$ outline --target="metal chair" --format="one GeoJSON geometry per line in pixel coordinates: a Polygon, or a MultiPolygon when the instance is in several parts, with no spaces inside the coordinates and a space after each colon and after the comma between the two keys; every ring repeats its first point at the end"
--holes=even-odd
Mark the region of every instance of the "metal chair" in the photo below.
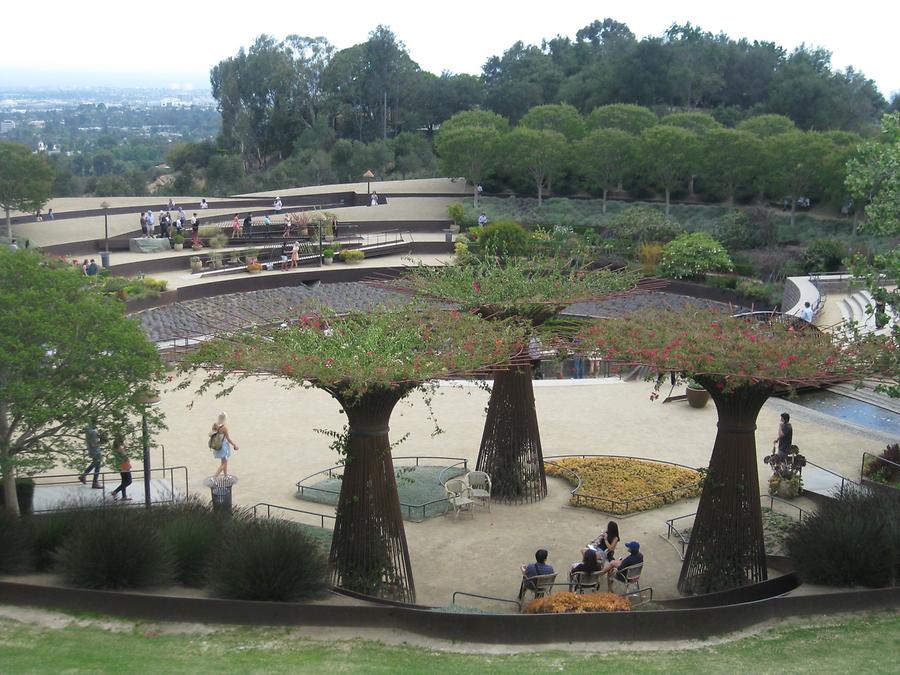
{"type": "Polygon", "coordinates": [[[452,508],[453,508],[455,517],[458,518],[459,514],[464,511],[470,513],[474,519],[474,513],[473,506],[475,502],[469,495],[469,486],[463,479],[451,479],[444,484],[446,498],[452,508]]]}
{"type": "Polygon", "coordinates": [[[640,579],[644,563],[643,562],[611,572],[609,577],[610,581],[609,586],[611,590],[613,583],[617,582],[624,585],[624,589],[621,594],[626,594],[634,590],[640,590],[640,579]]]}
{"type": "Polygon", "coordinates": [[[486,507],[490,512],[491,502],[491,480],[488,473],[481,471],[473,471],[466,474],[465,480],[470,489],[470,496],[477,503],[486,507]]]}
{"type": "Polygon", "coordinates": [[[603,575],[602,571],[598,570],[590,573],[579,571],[572,573],[570,577],[570,591],[580,594],[591,592],[599,592],[600,584],[603,575]]]}
{"type": "Polygon", "coordinates": [[[546,596],[552,594],[552,588],[557,576],[556,572],[551,574],[539,575],[531,577],[526,577],[523,575],[520,587],[518,598],[520,602],[524,599],[526,592],[532,592],[534,599],[541,598],[546,596]]]}

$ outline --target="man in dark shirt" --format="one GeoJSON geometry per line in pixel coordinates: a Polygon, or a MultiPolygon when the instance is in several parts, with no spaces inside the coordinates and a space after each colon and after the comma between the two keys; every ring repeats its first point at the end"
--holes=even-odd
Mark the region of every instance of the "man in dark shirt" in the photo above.
{"type": "Polygon", "coordinates": [[[546,563],[548,555],[548,551],[544,549],[538,549],[535,554],[535,562],[527,565],[522,565],[521,569],[523,577],[520,587],[519,600],[523,599],[526,589],[534,589],[534,583],[530,580],[534,577],[555,573],[553,567],[546,563]]]}
{"type": "Polygon", "coordinates": [[[775,441],[777,445],[777,452],[781,455],[787,455],[792,445],[792,427],[789,421],[791,416],[786,412],[781,414],[781,421],[779,425],[778,435],[775,441]]]}
{"type": "Polygon", "coordinates": [[[248,239],[252,238],[252,213],[248,213],[243,221],[243,225],[244,237],[248,238],[248,239]]]}
{"type": "Polygon", "coordinates": [[[639,553],[640,545],[638,541],[632,541],[625,544],[626,548],[630,552],[626,557],[610,562],[611,567],[608,572],[608,586],[611,590],[613,578],[617,579],[623,583],[627,581],[626,574],[630,574],[635,577],[634,570],[625,573],[626,569],[643,563],[644,559],[643,554],[639,553]]]}

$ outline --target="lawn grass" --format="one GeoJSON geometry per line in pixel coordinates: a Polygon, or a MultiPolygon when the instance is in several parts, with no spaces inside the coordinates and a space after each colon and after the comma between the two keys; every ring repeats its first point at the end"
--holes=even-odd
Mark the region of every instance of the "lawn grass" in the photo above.
{"type": "Polygon", "coordinates": [[[108,630],[91,621],[55,629],[5,618],[0,619],[0,671],[7,673],[147,672],[158,673],[252,672],[477,673],[507,673],[564,671],[575,673],[769,673],[895,673],[899,655],[896,637],[900,632],[900,614],[890,613],[806,621],[778,625],[754,636],[722,644],[692,649],[647,651],[597,649],[603,654],[554,651],[506,655],[460,654],[406,646],[390,646],[364,640],[316,641],[300,638],[294,628],[219,628],[204,634],[175,633],[158,624],[116,623],[117,630],[108,630]]]}

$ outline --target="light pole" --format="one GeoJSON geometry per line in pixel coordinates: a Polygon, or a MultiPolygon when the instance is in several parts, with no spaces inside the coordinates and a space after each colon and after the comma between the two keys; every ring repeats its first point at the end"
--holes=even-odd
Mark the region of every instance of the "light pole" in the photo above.
{"type": "Polygon", "coordinates": [[[108,235],[108,211],[110,204],[104,200],[100,205],[104,212],[104,252],[102,256],[102,263],[104,268],[109,268],[109,258],[108,235]]]}
{"type": "Polygon", "coordinates": [[[160,403],[160,398],[158,392],[154,390],[145,388],[137,392],[135,396],[135,401],[142,406],[142,454],[144,478],[145,506],[148,510],[151,506],[150,483],[150,440],[147,413],[148,407],[160,403]]]}
{"type": "Polygon", "coordinates": [[[367,179],[367,199],[369,199],[371,195],[370,182],[373,177],[374,179],[374,174],[370,168],[361,176],[367,179]]]}

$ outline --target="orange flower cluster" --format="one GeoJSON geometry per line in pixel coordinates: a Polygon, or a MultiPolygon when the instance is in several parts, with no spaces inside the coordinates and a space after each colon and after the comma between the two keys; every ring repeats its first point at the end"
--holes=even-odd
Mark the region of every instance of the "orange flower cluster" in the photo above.
{"type": "Polygon", "coordinates": [[[536,599],[528,603],[523,609],[523,613],[531,614],[554,613],[614,612],[621,611],[630,611],[630,604],[627,598],[611,593],[576,594],[569,592],[563,592],[536,599]]]}

